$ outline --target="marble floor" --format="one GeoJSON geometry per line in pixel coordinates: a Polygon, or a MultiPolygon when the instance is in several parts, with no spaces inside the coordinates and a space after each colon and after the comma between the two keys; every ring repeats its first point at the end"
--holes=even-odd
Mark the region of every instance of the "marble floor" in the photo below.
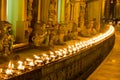
{"type": "Polygon", "coordinates": [[[115,40],[115,44],[113,48],[109,54],[106,58],[100,65],[87,79],[88,80],[120,80],[120,32],[116,32],[115,34],[116,36],[115,40]]]}

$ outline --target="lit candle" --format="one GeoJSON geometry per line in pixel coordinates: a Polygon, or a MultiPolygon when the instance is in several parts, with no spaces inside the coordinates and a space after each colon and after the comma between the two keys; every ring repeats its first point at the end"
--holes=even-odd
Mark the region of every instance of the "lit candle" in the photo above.
{"type": "Polygon", "coordinates": [[[55,55],[54,53],[50,51],[50,56],[52,59],[52,61],[54,61],[56,56],[55,55]]]}
{"type": "Polygon", "coordinates": [[[23,66],[23,62],[22,61],[18,61],[18,65],[19,64],[17,68],[19,70],[24,70],[25,68],[25,66],[23,66]]]}
{"type": "Polygon", "coordinates": [[[72,54],[73,51],[71,46],[68,46],[68,50],[69,54],[72,54]]]}
{"type": "Polygon", "coordinates": [[[40,59],[40,57],[36,55],[33,55],[35,59],[40,59]]]}
{"type": "Polygon", "coordinates": [[[12,75],[13,74],[13,70],[12,69],[8,69],[4,72],[8,75],[12,75]]]}
{"type": "Polygon", "coordinates": [[[14,71],[13,69],[14,67],[14,65],[11,60],[8,65],[8,67],[5,72],[7,75],[12,75],[14,71]]]}
{"type": "Polygon", "coordinates": [[[33,59],[31,59],[27,58],[26,61],[27,61],[27,65],[30,66],[35,66],[33,59]]]}
{"type": "Polygon", "coordinates": [[[61,58],[62,57],[62,53],[59,51],[58,50],[58,54],[61,58]]]}
{"type": "Polygon", "coordinates": [[[59,51],[55,51],[55,52],[58,56],[58,58],[61,58],[62,57],[62,53],[59,51]]]}
{"type": "Polygon", "coordinates": [[[43,62],[42,60],[35,60],[34,62],[37,66],[41,66],[43,62]]]}
{"type": "Polygon", "coordinates": [[[63,52],[64,56],[62,57],[66,57],[67,52],[64,50],[63,52]]]}
{"type": "Polygon", "coordinates": [[[4,72],[3,71],[2,67],[1,69],[0,67],[0,73],[4,72]]]}

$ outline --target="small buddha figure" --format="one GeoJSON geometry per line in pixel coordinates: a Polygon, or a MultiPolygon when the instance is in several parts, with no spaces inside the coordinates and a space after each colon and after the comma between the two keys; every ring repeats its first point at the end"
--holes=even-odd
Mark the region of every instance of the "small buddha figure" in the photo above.
{"type": "Polygon", "coordinates": [[[92,20],[90,21],[89,22],[87,29],[89,36],[95,35],[96,34],[96,30],[94,25],[94,21],[92,20]]]}
{"type": "Polygon", "coordinates": [[[97,23],[96,18],[94,18],[93,21],[93,27],[96,32],[99,32],[100,29],[99,28],[98,21],[97,23]]]}
{"type": "Polygon", "coordinates": [[[37,28],[34,32],[34,37],[33,35],[32,40],[35,46],[39,46],[44,43],[43,42],[45,39],[46,34],[47,36],[46,25],[46,24],[41,25],[43,26],[37,28]]]}
{"type": "Polygon", "coordinates": [[[72,36],[73,34],[72,38],[74,39],[77,39],[78,37],[78,31],[76,23],[73,23],[72,30],[72,36]]]}
{"type": "Polygon", "coordinates": [[[59,44],[64,45],[65,44],[64,39],[64,34],[65,36],[64,32],[65,34],[64,30],[64,26],[62,25],[60,25],[58,29],[58,40],[59,44]]]}
{"type": "Polygon", "coordinates": [[[55,24],[54,27],[55,36],[54,40],[54,44],[58,44],[58,37],[59,39],[58,32],[59,24],[55,24]]]}
{"type": "Polygon", "coordinates": [[[32,37],[32,40],[35,46],[41,46],[39,44],[39,40],[38,35],[39,37],[38,33],[34,33],[36,34],[32,37]]]}

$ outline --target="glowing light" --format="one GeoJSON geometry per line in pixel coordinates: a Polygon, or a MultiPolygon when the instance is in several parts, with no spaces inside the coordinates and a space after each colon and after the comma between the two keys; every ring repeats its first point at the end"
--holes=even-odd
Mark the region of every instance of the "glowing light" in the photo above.
{"type": "Polygon", "coordinates": [[[36,55],[33,55],[35,59],[40,59],[40,57],[36,55]]]}
{"type": "Polygon", "coordinates": [[[5,72],[7,75],[12,75],[14,71],[13,69],[14,67],[14,65],[11,60],[8,65],[8,67],[5,72]]]}
{"type": "Polygon", "coordinates": [[[23,62],[22,61],[18,61],[18,65],[19,64],[17,68],[19,70],[24,70],[25,68],[25,66],[23,66],[23,62]]]}

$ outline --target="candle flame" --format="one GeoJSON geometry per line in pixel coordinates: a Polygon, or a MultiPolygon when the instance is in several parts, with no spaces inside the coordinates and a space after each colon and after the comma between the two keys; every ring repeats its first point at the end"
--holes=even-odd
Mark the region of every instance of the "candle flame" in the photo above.
{"type": "Polygon", "coordinates": [[[14,71],[13,72],[14,65],[11,60],[8,65],[8,67],[6,71],[5,72],[6,74],[11,75],[12,75],[14,71]]]}
{"type": "Polygon", "coordinates": [[[13,74],[13,70],[11,69],[7,69],[6,72],[6,74],[11,75],[13,74]]]}
{"type": "Polygon", "coordinates": [[[40,57],[36,55],[33,55],[35,59],[40,59],[40,57]]]}
{"type": "Polygon", "coordinates": [[[54,55],[54,53],[50,51],[50,55],[54,55]]]}
{"type": "Polygon", "coordinates": [[[8,65],[8,68],[13,69],[14,67],[14,65],[11,60],[8,65]]]}
{"type": "Polygon", "coordinates": [[[33,61],[33,59],[27,58],[26,61],[33,61]]]}
{"type": "Polygon", "coordinates": [[[0,73],[4,72],[3,71],[2,67],[1,69],[0,67],[0,73]]]}
{"type": "Polygon", "coordinates": [[[47,54],[43,54],[44,57],[49,56],[47,54]]]}
{"type": "Polygon", "coordinates": [[[19,64],[17,68],[19,70],[24,70],[25,68],[25,66],[23,66],[23,62],[22,61],[18,61],[18,65],[19,64]]]}

